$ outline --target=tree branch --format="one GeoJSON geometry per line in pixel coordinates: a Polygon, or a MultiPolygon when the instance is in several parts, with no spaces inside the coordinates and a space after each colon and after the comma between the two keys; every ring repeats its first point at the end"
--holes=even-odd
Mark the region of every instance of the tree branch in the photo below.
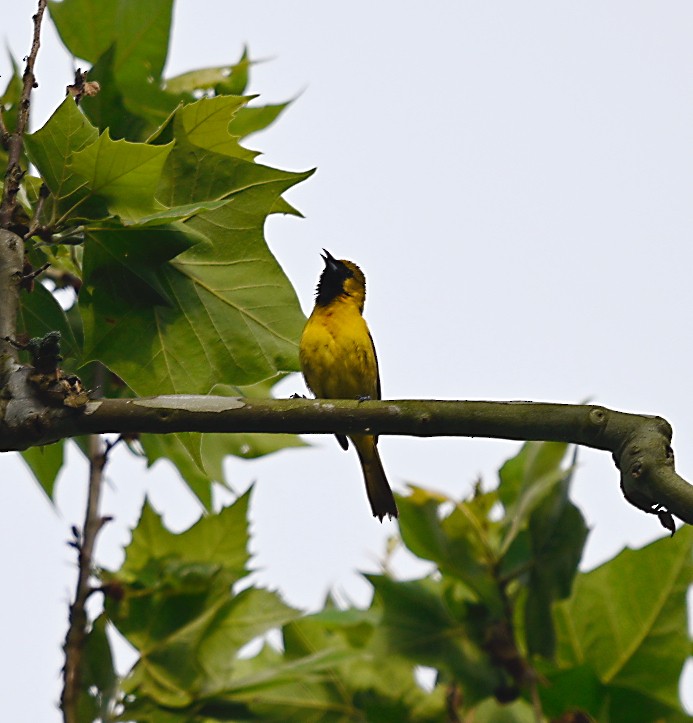
{"type": "Polygon", "coordinates": [[[40,28],[47,0],[39,0],[37,12],[33,17],[34,29],[31,51],[27,57],[19,105],[16,131],[10,134],[2,123],[2,140],[8,151],[8,159],[0,205],[0,384],[4,380],[18,360],[16,349],[5,341],[5,337],[15,338],[16,320],[19,307],[19,292],[22,275],[24,255],[24,244],[22,238],[10,232],[16,199],[23,173],[19,163],[23,147],[24,136],[29,122],[31,92],[35,86],[34,68],[40,44],[40,28]]]}
{"type": "Polygon", "coordinates": [[[598,406],[516,402],[403,400],[381,401],[319,400],[297,399],[277,400],[185,395],[132,399],[92,400],[78,410],[59,406],[47,407],[35,398],[26,396],[27,385],[20,380],[8,385],[8,399],[0,401],[0,451],[16,450],[78,435],[111,432],[125,434],[193,431],[200,432],[338,433],[349,434],[363,432],[387,435],[487,437],[516,440],[537,440],[567,442],[611,452],[621,475],[621,488],[630,503],[647,512],[666,515],[667,511],[693,525],[693,487],[675,473],[670,424],[660,417],[623,413],[598,406]]]}
{"type": "Polygon", "coordinates": [[[9,343],[5,341],[6,337],[14,338],[16,331],[16,321],[19,308],[19,296],[23,273],[24,251],[24,245],[22,239],[14,233],[0,228],[0,385],[17,363],[18,359],[17,350],[9,343]]]}
{"type": "Polygon", "coordinates": [[[26,64],[23,76],[23,86],[19,104],[17,124],[15,133],[9,135],[8,142],[8,161],[2,198],[0,205],[0,228],[6,229],[10,228],[18,191],[23,174],[19,162],[22,152],[24,135],[28,127],[30,111],[30,101],[31,93],[36,84],[34,68],[40,44],[40,32],[43,15],[47,4],[47,0],[39,0],[37,12],[33,17],[34,29],[31,50],[26,59],[26,64]]]}
{"type": "Polygon", "coordinates": [[[78,548],[78,578],[74,600],[70,607],[69,616],[69,625],[64,645],[65,657],[65,665],[63,671],[63,689],[61,697],[61,707],[65,723],[79,723],[79,700],[82,688],[82,661],[88,630],[88,620],[86,608],[87,599],[94,590],[90,583],[93,569],[93,554],[96,538],[101,528],[108,518],[99,517],[99,506],[103,477],[103,471],[112,445],[103,446],[99,435],[90,435],[89,442],[90,473],[84,525],[81,537],[72,544],[78,548]]]}

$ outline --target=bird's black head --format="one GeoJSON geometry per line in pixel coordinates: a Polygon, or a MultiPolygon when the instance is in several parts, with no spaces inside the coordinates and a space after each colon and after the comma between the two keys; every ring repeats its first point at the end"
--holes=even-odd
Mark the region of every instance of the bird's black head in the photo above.
{"type": "Polygon", "coordinates": [[[322,306],[326,305],[340,295],[346,293],[345,286],[346,281],[354,277],[354,270],[343,261],[336,259],[324,248],[322,257],[325,263],[325,267],[320,277],[316,293],[316,303],[322,306]]]}

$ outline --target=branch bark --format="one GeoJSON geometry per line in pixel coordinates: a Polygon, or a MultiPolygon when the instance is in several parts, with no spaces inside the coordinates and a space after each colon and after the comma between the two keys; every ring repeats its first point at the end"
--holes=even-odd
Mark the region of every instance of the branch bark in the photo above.
{"type": "Polygon", "coordinates": [[[693,487],[676,473],[671,445],[672,430],[668,422],[659,417],[618,412],[601,406],[513,402],[407,400],[371,401],[290,399],[286,400],[234,398],[213,396],[176,395],[147,398],[91,400],[79,410],[56,406],[47,408],[33,397],[20,396],[27,386],[19,379],[15,386],[8,385],[9,399],[0,400],[0,450],[5,451],[50,443],[66,437],[111,432],[126,434],[194,431],[199,432],[339,433],[348,434],[363,432],[387,435],[488,437],[516,440],[538,440],[567,442],[611,452],[621,475],[621,487],[626,498],[638,508],[651,513],[668,512],[693,525],[693,487]]]}
{"type": "Polygon", "coordinates": [[[5,341],[6,337],[14,338],[16,331],[16,321],[19,308],[19,296],[23,270],[24,247],[23,240],[19,236],[5,229],[0,229],[0,386],[16,366],[18,359],[17,350],[9,343],[5,341]]]}
{"type": "Polygon", "coordinates": [[[2,198],[0,205],[0,228],[9,229],[16,203],[16,199],[23,173],[19,163],[23,147],[24,135],[28,127],[30,111],[30,101],[31,93],[36,84],[34,68],[40,45],[40,31],[47,0],[39,0],[37,12],[33,17],[34,29],[31,49],[26,59],[26,64],[23,76],[23,85],[19,105],[17,124],[15,133],[9,135],[8,142],[8,161],[2,198]]]}
{"type": "Polygon", "coordinates": [[[63,689],[61,697],[61,706],[64,723],[79,723],[79,700],[82,688],[82,680],[83,658],[88,631],[87,600],[94,589],[90,584],[93,568],[93,555],[96,538],[105,521],[99,514],[99,507],[104,469],[110,447],[104,447],[99,436],[93,434],[89,439],[90,471],[85,519],[81,536],[74,544],[79,549],[78,562],[78,578],[74,600],[69,609],[69,625],[64,645],[65,657],[65,665],[63,671],[63,689]]]}
{"type": "Polygon", "coordinates": [[[40,31],[47,0],[39,0],[37,12],[33,17],[34,29],[31,49],[27,57],[19,105],[16,129],[12,134],[7,133],[3,122],[2,129],[3,143],[7,146],[8,158],[0,204],[0,382],[1,384],[17,362],[17,352],[3,339],[15,336],[17,314],[19,309],[19,286],[21,282],[24,256],[24,246],[23,239],[10,231],[18,192],[23,174],[20,165],[24,136],[29,124],[31,92],[36,85],[34,68],[40,44],[40,31]]]}

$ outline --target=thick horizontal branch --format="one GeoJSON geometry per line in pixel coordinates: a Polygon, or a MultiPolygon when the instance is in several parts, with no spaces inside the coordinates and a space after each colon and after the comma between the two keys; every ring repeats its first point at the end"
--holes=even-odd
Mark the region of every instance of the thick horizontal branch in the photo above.
{"type": "Polygon", "coordinates": [[[627,499],[641,510],[658,513],[666,510],[693,525],[693,487],[675,473],[671,445],[672,427],[660,417],[622,413],[599,406],[514,402],[405,400],[380,401],[318,400],[297,399],[275,400],[183,395],[133,399],[107,399],[90,401],[79,410],[47,409],[32,415],[12,407],[27,401],[16,398],[7,405],[4,425],[0,427],[0,450],[19,449],[77,435],[114,432],[118,433],[227,432],[304,433],[370,433],[386,435],[487,437],[517,440],[561,441],[610,451],[621,473],[621,486],[627,499]]]}

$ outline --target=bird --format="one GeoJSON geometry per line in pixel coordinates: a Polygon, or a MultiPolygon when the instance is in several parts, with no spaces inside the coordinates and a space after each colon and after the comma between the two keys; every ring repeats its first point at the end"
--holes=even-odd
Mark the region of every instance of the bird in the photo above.
{"type": "MultiPolygon", "coordinates": [[[[363,315],[366,289],[365,275],[356,264],[347,260],[337,260],[324,248],[322,258],[325,264],[318,283],[314,307],[306,323],[299,344],[299,361],[306,384],[316,398],[341,399],[381,399],[381,389],[377,357],[372,337],[363,315]]],[[[348,450],[348,438],[352,442],[360,461],[372,514],[381,521],[386,516],[390,519],[398,517],[398,509],[381,461],[377,446],[378,436],[362,434],[345,435],[337,434],[337,440],[344,450],[348,450]]]]}

